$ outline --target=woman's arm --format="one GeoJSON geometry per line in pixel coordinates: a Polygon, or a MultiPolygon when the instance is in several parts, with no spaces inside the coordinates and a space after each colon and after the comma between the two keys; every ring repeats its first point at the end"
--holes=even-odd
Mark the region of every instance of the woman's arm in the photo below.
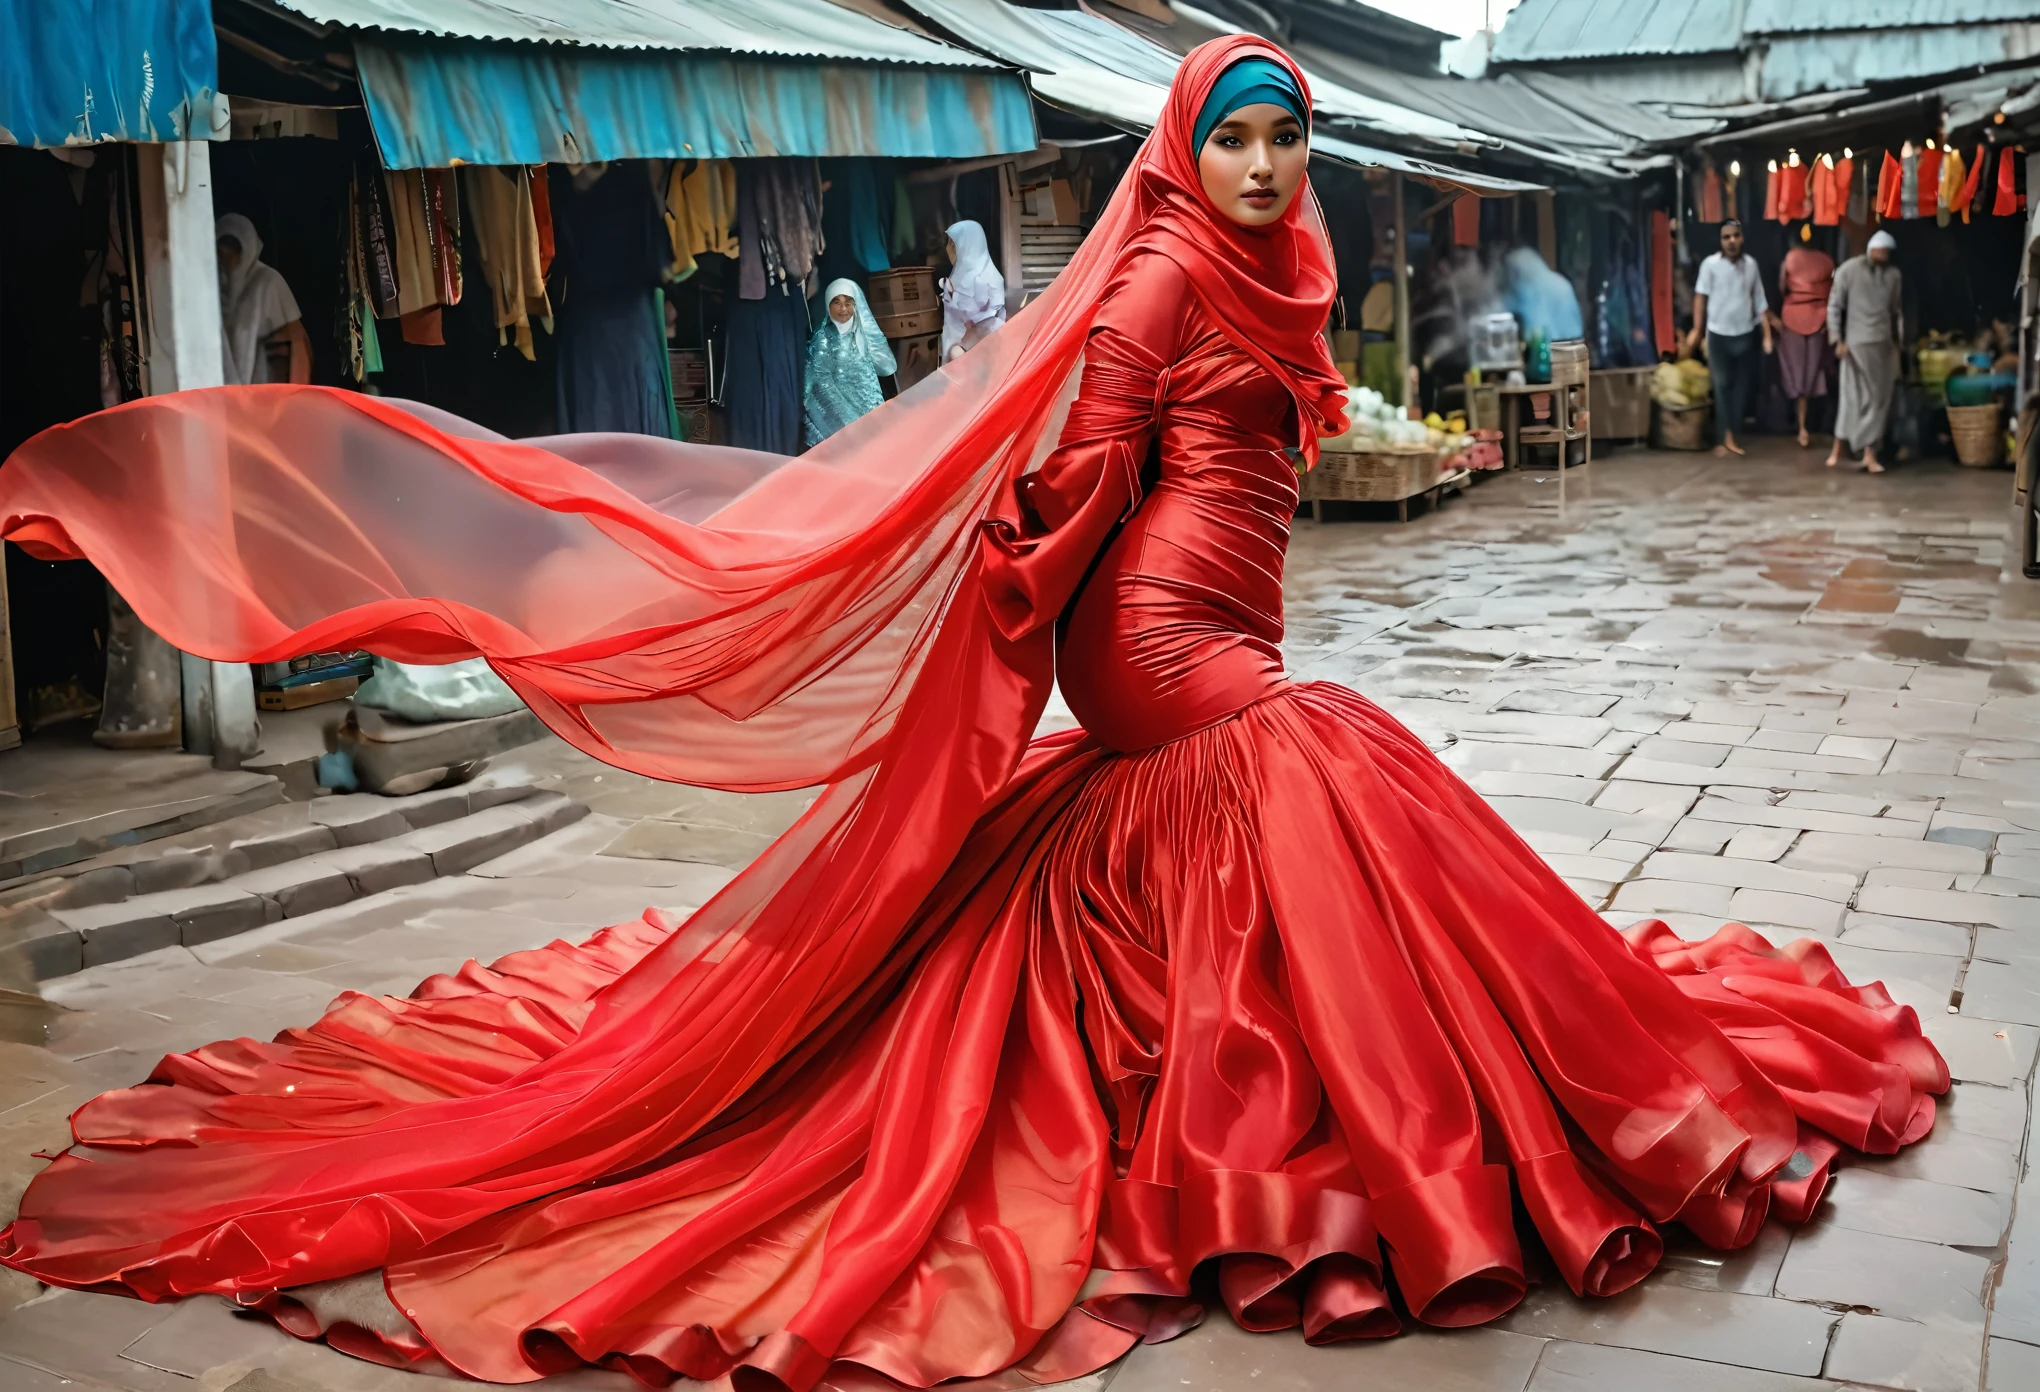
{"type": "Polygon", "coordinates": [[[283,341],[288,346],[290,358],[289,381],[293,384],[307,384],[311,382],[312,352],[309,337],[301,319],[292,319],[270,341],[283,341]]]}
{"type": "Polygon", "coordinates": [[[1176,358],[1191,291],[1181,269],[1161,255],[1149,254],[1133,261],[1109,286],[1084,350],[1081,382],[1057,445],[1038,470],[1014,482],[1004,503],[986,523],[988,596],[996,621],[1010,639],[1055,621],[1113,528],[1140,503],[1140,473],[1154,436],[1170,365],[1176,358]]]}

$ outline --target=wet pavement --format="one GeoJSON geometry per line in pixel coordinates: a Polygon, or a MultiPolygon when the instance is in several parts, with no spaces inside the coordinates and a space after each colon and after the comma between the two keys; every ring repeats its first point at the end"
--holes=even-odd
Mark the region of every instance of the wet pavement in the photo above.
{"type": "MultiPolygon", "coordinates": [[[[1878,478],[1826,470],[1787,443],[1746,462],[1638,452],[1599,462],[1559,516],[1549,474],[1498,476],[1414,522],[1299,522],[1290,565],[1290,658],[1297,675],[1353,684],[1410,723],[1615,924],[1658,915],[1689,936],[1743,920],[1778,941],[1818,935],[1854,980],[1879,980],[1918,1013],[1958,1079],[1930,1137],[1896,1158],[1851,1162],[1809,1225],[1767,1228],[1742,1252],[1713,1253],[1672,1231],[1665,1264],[1638,1288],[1612,1300],[1580,1301],[1547,1280],[1498,1325],[1314,1350],[1294,1334],[1246,1335],[1220,1313],[1183,1339],[1141,1350],[1082,1385],[1122,1392],[1412,1388],[1433,1392],[1619,1389],[1767,1392],[1842,1386],[2008,1392],[2040,1386],[2040,1180],[2026,1177],[2031,1077],[2040,1036],[2040,582],[2000,582],[2010,475],[1923,463],[1878,478]]],[[[64,1134],[64,1116],[94,1091],[139,1080],[160,1053],[235,1034],[265,1035],[315,1014],[338,989],[402,992],[426,975],[660,908],[697,905],[799,811],[800,795],[742,798],[652,784],[543,745],[507,761],[591,809],[588,817],[478,866],[192,946],[173,946],[42,983],[39,996],[0,993],[0,1213],[64,1134]]],[[[69,1388],[161,1392],[377,1392],[419,1386],[412,1376],[347,1359],[206,1299],[165,1306],[40,1288],[0,1272],[0,1392],[69,1388]]],[[[623,1389],[623,1377],[590,1369],[553,1385],[623,1389]]]]}

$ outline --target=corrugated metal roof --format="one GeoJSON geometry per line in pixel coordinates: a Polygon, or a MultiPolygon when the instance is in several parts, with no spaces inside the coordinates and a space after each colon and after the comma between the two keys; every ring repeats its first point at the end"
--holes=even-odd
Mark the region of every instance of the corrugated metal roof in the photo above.
{"type": "MultiPolygon", "coordinates": [[[[955,36],[1025,69],[1036,94],[1051,104],[1134,130],[1149,131],[1159,117],[1181,56],[1095,16],[1079,12],[1024,9],[991,0],[904,0],[910,9],[955,36]]],[[[1351,164],[1402,169],[1419,177],[1490,191],[1510,191],[1525,186],[1388,151],[1380,151],[1313,131],[1313,151],[1351,164]]],[[[1378,112],[1393,110],[1403,122],[1392,129],[1410,135],[1410,127],[1461,130],[1457,125],[1355,94],[1351,98],[1378,112]]],[[[1314,94],[1321,79],[1312,74],[1314,94]]],[[[1320,110],[1331,111],[1320,95],[1320,110]]]]}
{"type": "Polygon", "coordinates": [[[1555,61],[1583,58],[1734,52],[1741,42],[1745,7],[1752,0],[1525,0],[1509,14],[1496,38],[1492,58],[1497,63],[1555,61]]]}
{"type": "Polygon", "coordinates": [[[2005,23],[1775,35],[1766,41],[1757,94],[1763,100],[1786,100],[1806,94],[1871,83],[1908,81],[2040,57],[2040,21],[2012,20],[2005,23]]]}
{"type": "Polygon", "coordinates": [[[148,142],[228,138],[228,102],[217,93],[217,55],[208,0],[96,0],[58,4],[48,0],[0,0],[0,34],[5,36],[5,58],[0,60],[0,144],[58,146],[110,141],[148,142]]]}
{"type": "Polygon", "coordinates": [[[2040,19],[2040,0],[1750,0],[1742,31],[1748,35],[1824,32],[2002,22],[2023,19],[2040,19]]]}
{"type": "Polygon", "coordinates": [[[621,49],[650,49],[877,62],[942,67],[996,67],[983,57],[823,0],[276,0],[282,6],[322,23],[444,38],[530,42],[621,49]]]}
{"type": "Polygon", "coordinates": [[[391,168],[597,162],[617,159],[851,155],[967,159],[1033,150],[1038,143],[1032,100],[1018,75],[1002,69],[958,70],[890,64],[779,61],[723,54],[626,51],[377,35],[360,37],[355,46],[362,88],[383,161],[391,168]]]}

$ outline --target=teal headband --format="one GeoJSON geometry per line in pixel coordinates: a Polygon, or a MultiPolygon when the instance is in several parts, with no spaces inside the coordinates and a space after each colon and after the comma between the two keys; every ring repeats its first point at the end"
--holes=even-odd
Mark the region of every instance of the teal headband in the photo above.
{"type": "Polygon", "coordinates": [[[1199,113],[1193,130],[1192,156],[1200,153],[1212,130],[1229,115],[1247,106],[1264,103],[1286,107],[1307,129],[1309,120],[1301,91],[1295,78],[1288,69],[1270,59],[1256,57],[1244,59],[1227,68],[1216,80],[1199,113]]]}

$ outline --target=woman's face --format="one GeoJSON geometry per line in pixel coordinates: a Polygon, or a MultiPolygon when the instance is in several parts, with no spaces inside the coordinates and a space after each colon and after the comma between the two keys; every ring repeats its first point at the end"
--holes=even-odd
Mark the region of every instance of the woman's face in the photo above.
{"type": "Polygon", "coordinates": [[[852,297],[846,294],[839,294],[830,300],[829,309],[830,318],[839,324],[847,324],[851,322],[856,312],[855,302],[852,297]]]}
{"type": "Polygon", "coordinates": [[[1285,106],[1261,102],[1230,113],[1211,132],[1198,156],[1202,187],[1217,209],[1232,221],[1247,227],[1267,226],[1282,219],[1301,185],[1308,159],[1308,136],[1300,121],[1285,106]]]}

